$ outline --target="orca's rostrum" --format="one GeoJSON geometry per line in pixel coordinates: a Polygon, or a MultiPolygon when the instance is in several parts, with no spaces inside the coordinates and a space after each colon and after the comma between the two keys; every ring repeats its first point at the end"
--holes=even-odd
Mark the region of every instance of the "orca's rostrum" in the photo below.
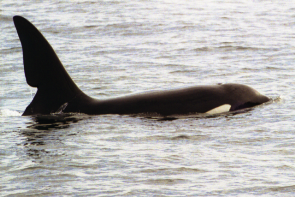
{"type": "Polygon", "coordinates": [[[38,88],[37,92],[31,103],[27,107],[22,115],[34,115],[49,114],[57,112],[95,114],[125,114],[154,113],[165,116],[170,115],[176,115],[196,113],[207,113],[211,114],[237,110],[252,107],[266,102],[271,99],[261,94],[249,86],[237,84],[204,85],[172,90],[165,90],[126,96],[104,100],[95,99],[88,96],[80,90],[70,77],[51,46],[34,25],[24,18],[20,16],[14,16],[13,20],[22,45],[24,68],[27,82],[30,86],[38,88]]]}

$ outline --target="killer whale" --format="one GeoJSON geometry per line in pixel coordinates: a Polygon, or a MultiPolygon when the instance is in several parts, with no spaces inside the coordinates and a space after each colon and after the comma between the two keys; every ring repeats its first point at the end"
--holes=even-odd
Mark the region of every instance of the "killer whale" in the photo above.
{"type": "Polygon", "coordinates": [[[54,113],[82,113],[91,115],[108,114],[127,114],[154,113],[165,116],[198,113],[207,113],[211,114],[238,110],[255,106],[269,101],[270,99],[249,86],[236,84],[203,85],[179,89],[158,91],[102,100],[95,99],[90,97],[80,90],[68,74],[55,52],[49,43],[36,27],[26,19],[20,16],[14,16],[13,20],[22,46],[24,70],[27,83],[33,87],[37,87],[37,93],[22,115],[46,115],[54,113]]]}

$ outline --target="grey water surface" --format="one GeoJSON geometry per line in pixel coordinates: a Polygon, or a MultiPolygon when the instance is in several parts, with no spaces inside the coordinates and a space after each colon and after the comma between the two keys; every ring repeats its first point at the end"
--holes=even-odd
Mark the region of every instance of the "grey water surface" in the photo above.
{"type": "Polygon", "coordinates": [[[0,5],[0,86],[0,196],[295,196],[295,17],[295,1],[261,0],[208,0],[116,1],[108,0],[94,1],[23,1],[1,0],[0,5]],[[102,99],[148,91],[222,83],[236,83],[245,84],[272,98],[272,102],[255,108],[245,113],[163,119],[150,117],[111,115],[91,116],[81,115],[65,116],[21,117],[22,113],[37,90],[27,86],[23,70],[22,49],[12,19],[13,15],[22,15],[32,22],[50,42],[72,78],[85,93],[95,98],[102,99]]]}

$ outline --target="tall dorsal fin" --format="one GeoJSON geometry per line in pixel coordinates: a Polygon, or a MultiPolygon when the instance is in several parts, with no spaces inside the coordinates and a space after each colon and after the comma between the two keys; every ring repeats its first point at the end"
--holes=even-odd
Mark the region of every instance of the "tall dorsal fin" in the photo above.
{"type": "Polygon", "coordinates": [[[57,110],[65,103],[82,93],[82,92],[76,85],[66,71],[56,54],[51,46],[38,29],[27,20],[20,16],[14,16],[13,20],[22,45],[24,68],[27,82],[30,86],[39,88],[33,100],[22,115],[49,114],[57,110]]]}

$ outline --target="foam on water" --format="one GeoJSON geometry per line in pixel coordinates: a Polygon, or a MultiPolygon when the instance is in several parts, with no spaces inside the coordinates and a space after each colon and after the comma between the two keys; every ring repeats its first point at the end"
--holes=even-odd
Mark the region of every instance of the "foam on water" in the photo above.
{"type": "Polygon", "coordinates": [[[4,110],[0,110],[0,116],[4,117],[17,116],[21,116],[21,112],[20,114],[19,112],[8,109],[2,109],[4,110]]]}

